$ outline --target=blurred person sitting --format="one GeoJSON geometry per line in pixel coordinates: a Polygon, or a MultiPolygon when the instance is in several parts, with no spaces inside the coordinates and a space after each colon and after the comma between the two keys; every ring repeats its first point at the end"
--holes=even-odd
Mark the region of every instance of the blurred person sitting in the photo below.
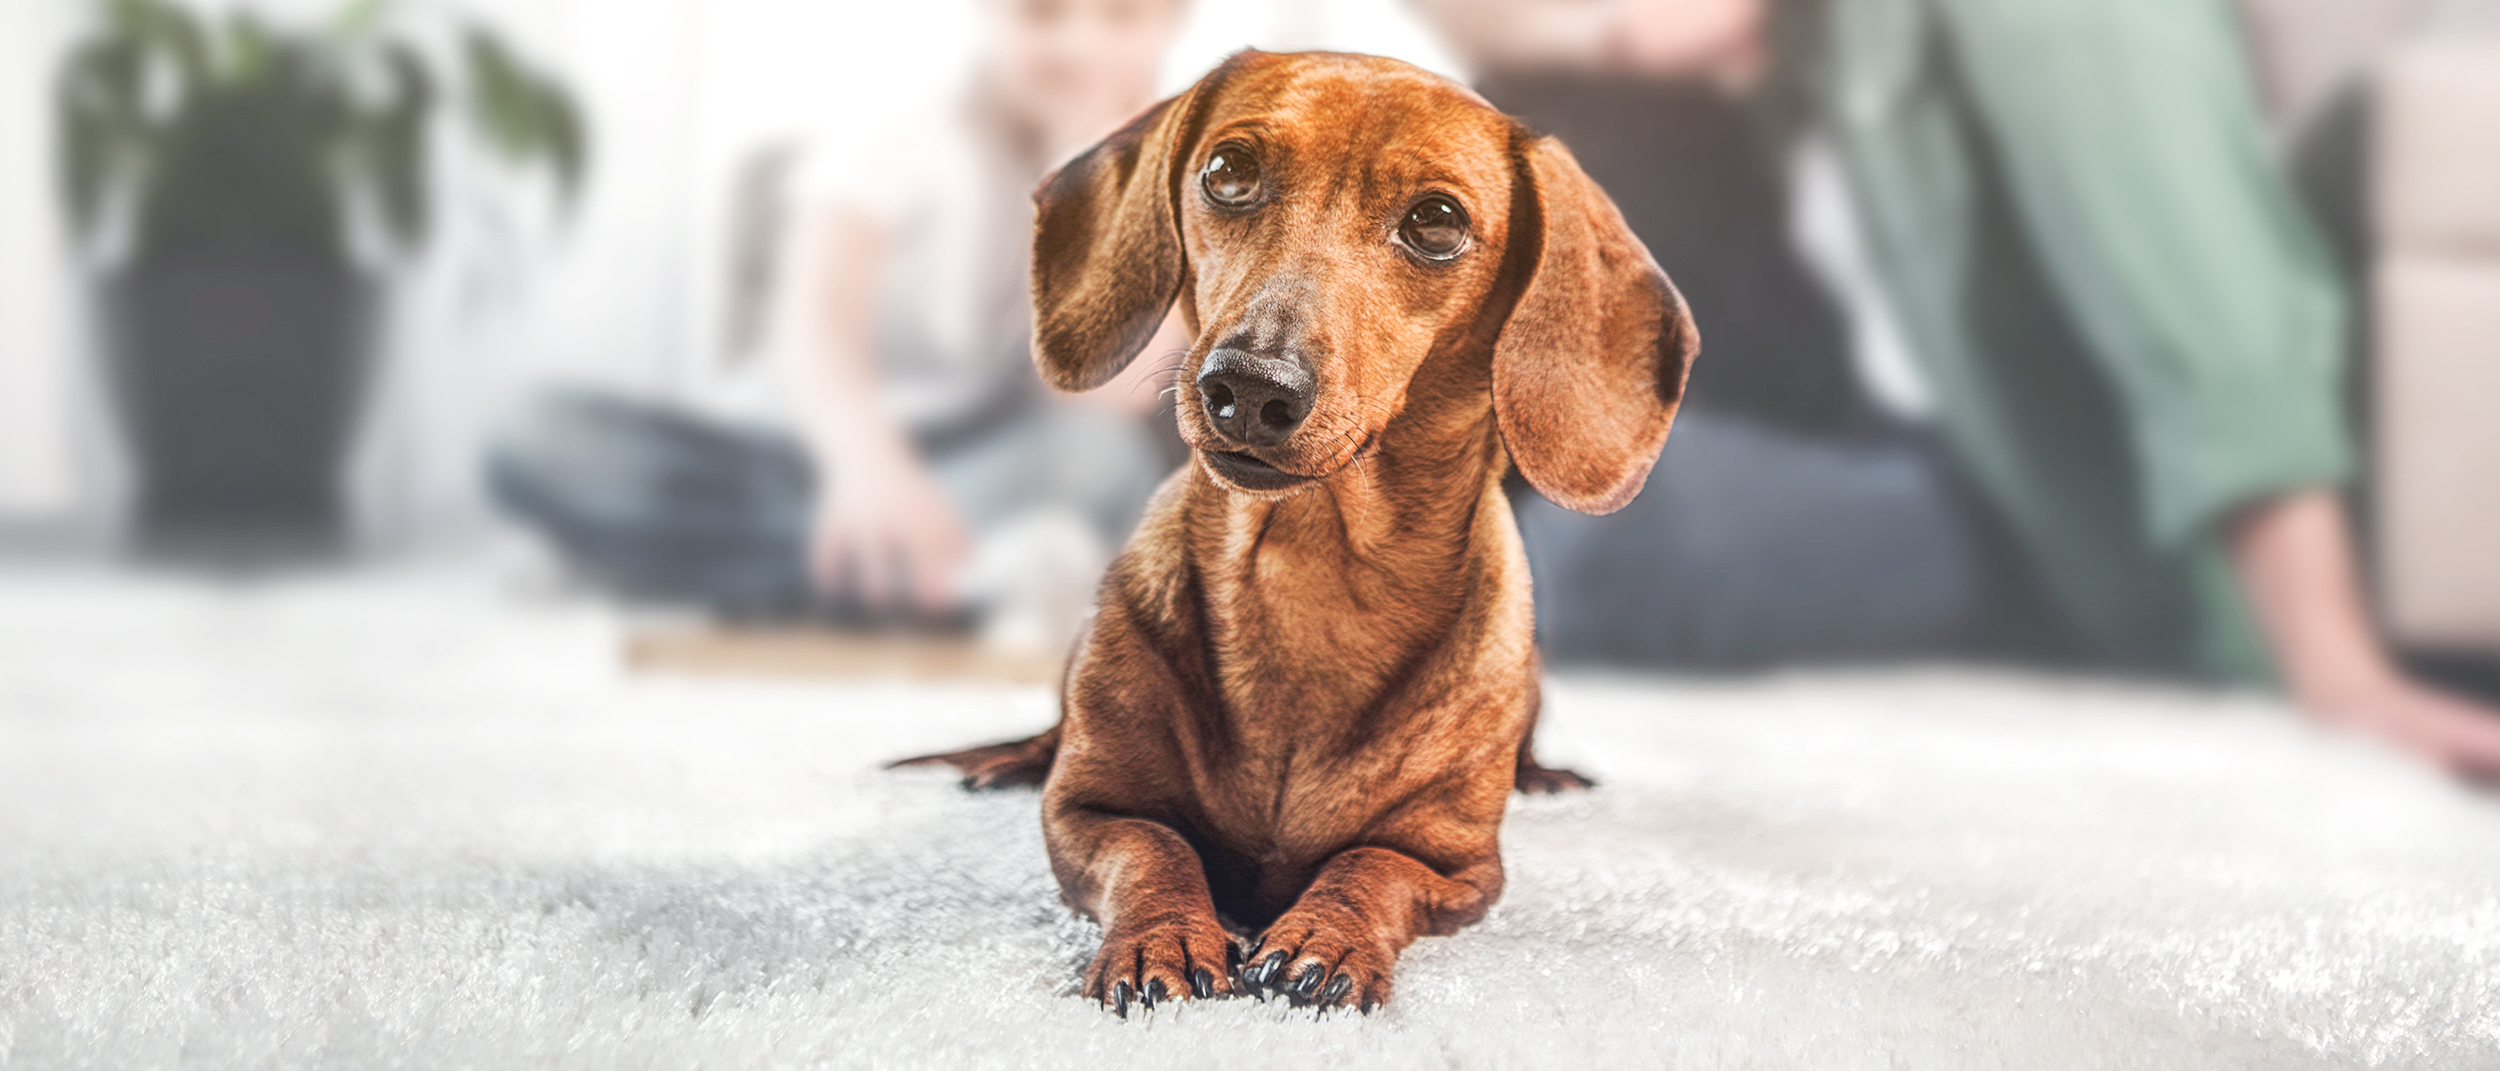
{"type": "MultiPolygon", "coordinates": [[[[1073,605],[1041,630],[1064,634],[1089,600],[1095,573],[1134,523],[1172,456],[1155,434],[1157,360],[1086,396],[1058,397],[1042,385],[1029,357],[1030,189],[1048,169],[1148,106],[1163,55],[1179,28],[1183,0],[977,0],[986,33],[970,85],[860,154],[814,153],[806,163],[764,369],[702,406],[673,405],[584,390],[551,392],[520,413],[489,452],[488,481],[499,502],[593,580],[635,598],[697,605],[739,618],[811,618],[884,623],[955,623],[1037,581],[1075,587],[1073,605]]],[[[1182,349],[1176,326],[1167,324],[1149,354],[1182,349]]]]}
{"type": "Polygon", "coordinates": [[[2500,774],[2500,713],[2416,682],[2387,651],[2369,617],[2340,491],[2355,467],[2344,394],[2349,295],[2271,157],[2234,13],[2210,0],[1414,0],[1477,70],[1489,99],[1570,143],[1690,298],[1705,339],[1685,410],[1645,493],[1615,518],[1581,518],[1535,500],[1521,503],[1544,643],[1554,655],[1690,667],[2061,649],[2098,664],[2220,681],[2279,681],[2318,720],[2371,732],[2463,773],[2500,774]]]}

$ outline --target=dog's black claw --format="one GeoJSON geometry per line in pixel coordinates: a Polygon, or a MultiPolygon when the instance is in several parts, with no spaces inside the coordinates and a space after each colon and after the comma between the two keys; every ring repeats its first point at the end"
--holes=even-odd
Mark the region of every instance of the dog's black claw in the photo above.
{"type": "Polygon", "coordinates": [[[1280,974],[1289,956],[1287,952],[1280,950],[1270,954],[1267,958],[1251,970],[1249,980],[1253,985],[1265,988],[1280,974]]]}
{"type": "Polygon", "coordinates": [[[1316,993],[1325,976],[1325,968],[1314,962],[1293,978],[1290,984],[1290,991],[1297,1000],[1306,1000],[1316,993]]]}
{"type": "Polygon", "coordinates": [[[1381,1006],[1378,1001],[1367,995],[1359,1002],[1359,1010],[1363,1015],[1368,1015],[1381,1006]]]}
{"type": "Polygon", "coordinates": [[[1208,968],[1198,967],[1191,973],[1190,982],[1193,996],[1198,999],[1210,999],[1213,995],[1213,976],[1208,968]]]}
{"type": "Polygon", "coordinates": [[[1134,991],[1130,984],[1124,980],[1115,984],[1113,992],[1115,1014],[1124,1019],[1127,1017],[1129,1005],[1133,999],[1134,991]]]}
{"type": "Polygon", "coordinates": [[[1319,997],[1319,1003],[1330,1006],[1336,1005],[1352,990],[1353,980],[1348,974],[1341,973],[1336,975],[1319,997]]]}
{"type": "Polygon", "coordinates": [[[1150,981],[1146,984],[1142,999],[1142,1004],[1145,1009],[1151,1010],[1167,996],[1166,987],[1160,979],[1150,981]]]}

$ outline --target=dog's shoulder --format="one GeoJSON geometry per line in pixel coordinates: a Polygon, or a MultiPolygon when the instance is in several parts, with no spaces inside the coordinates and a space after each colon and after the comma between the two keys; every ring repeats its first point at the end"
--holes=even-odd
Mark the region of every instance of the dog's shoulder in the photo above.
{"type": "Polygon", "coordinates": [[[1189,534],[1191,507],[1188,483],[1193,473],[1183,467],[1158,490],[1132,538],[1108,569],[1098,590],[1096,617],[1092,630],[1100,641],[1106,631],[1125,633],[1138,645],[1164,656],[1198,648],[1206,634],[1206,601],[1189,534]]]}

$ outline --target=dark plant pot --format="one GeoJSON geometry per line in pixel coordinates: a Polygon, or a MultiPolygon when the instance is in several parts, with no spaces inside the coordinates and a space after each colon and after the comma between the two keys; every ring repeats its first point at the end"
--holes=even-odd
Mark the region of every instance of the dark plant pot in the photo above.
{"type": "Polygon", "coordinates": [[[343,476],[371,360],[374,286],[366,276],[343,264],[313,257],[199,257],[144,260],[116,274],[103,288],[114,402],[135,471],[139,531],[144,540],[159,547],[194,540],[263,539],[298,544],[332,543],[344,531],[343,476]]]}

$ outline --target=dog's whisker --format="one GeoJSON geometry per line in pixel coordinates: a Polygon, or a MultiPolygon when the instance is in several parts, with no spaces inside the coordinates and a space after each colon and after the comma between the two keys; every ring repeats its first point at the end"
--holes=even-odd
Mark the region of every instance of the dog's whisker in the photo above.
{"type": "Polygon", "coordinates": [[[1158,394],[1174,392],[1179,388],[1178,374],[1186,367],[1189,349],[1183,348],[1169,351],[1160,359],[1161,364],[1150,367],[1148,374],[1129,387],[1132,394],[1139,389],[1161,383],[1156,389],[1158,394]]]}

